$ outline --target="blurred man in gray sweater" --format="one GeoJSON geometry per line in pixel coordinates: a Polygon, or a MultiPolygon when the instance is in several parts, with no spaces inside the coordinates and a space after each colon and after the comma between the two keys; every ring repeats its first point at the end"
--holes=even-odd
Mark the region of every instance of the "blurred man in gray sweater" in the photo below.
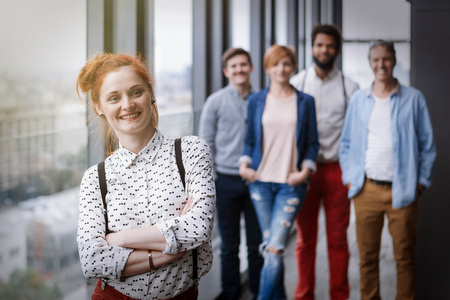
{"type": "Polygon", "coordinates": [[[222,58],[223,72],[229,81],[228,85],[209,96],[204,105],[200,121],[199,135],[206,140],[210,147],[213,156],[217,198],[216,207],[220,235],[222,240],[221,247],[221,279],[223,292],[221,299],[235,300],[240,298],[241,291],[239,250],[241,229],[240,225],[241,215],[244,217],[248,256],[248,284],[255,300],[258,293],[260,272],[263,262],[258,250],[261,240],[261,235],[256,215],[249,194],[247,186],[239,175],[239,165],[238,160],[242,152],[246,128],[246,115],[247,97],[251,92],[250,77],[253,67],[249,53],[241,48],[230,48],[224,52],[222,58]]]}

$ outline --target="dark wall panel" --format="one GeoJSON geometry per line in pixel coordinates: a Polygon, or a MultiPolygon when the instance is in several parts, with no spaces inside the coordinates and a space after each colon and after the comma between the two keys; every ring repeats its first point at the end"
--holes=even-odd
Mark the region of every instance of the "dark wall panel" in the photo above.
{"type": "Polygon", "coordinates": [[[411,0],[411,85],[416,87],[422,91],[426,97],[432,121],[437,148],[438,152],[432,188],[426,191],[419,204],[419,214],[417,255],[418,267],[418,290],[417,299],[449,299],[448,285],[450,281],[450,166],[450,111],[450,78],[449,74],[450,66],[449,52],[450,46],[450,1],[411,0]]]}

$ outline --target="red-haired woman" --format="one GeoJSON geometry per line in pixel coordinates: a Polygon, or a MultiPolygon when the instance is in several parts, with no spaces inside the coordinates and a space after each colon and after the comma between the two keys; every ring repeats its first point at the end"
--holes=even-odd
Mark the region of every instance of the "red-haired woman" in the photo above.
{"type": "Polygon", "coordinates": [[[174,152],[174,139],[164,136],[158,129],[158,111],[153,92],[153,83],[147,67],[140,59],[126,55],[98,54],[83,67],[77,79],[77,92],[90,93],[94,110],[103,122],[108,156],[105,161],[107,216],[108,223],[105,222],[97,165],[91,167],[85,172],[80,189],[80,210],[77,240],[82,268],[85,276],[99,278],[92,299],[197,299],[197,281],[194,276],[192,250],[197,249],[199,262],[197,270],[199,277],[207,273],[213,263],[210,239],[215,209],[215,192],[210,151],[205,141],[197,137],[183,137],[181,145],[186,184],[186,190],[181,181],[174,152]],[[112,233],[106,234],[107,227],[112,233]]]}
{"type": "Polygon", "coordinates": [[[261,274],[258,299],[286,299],[283,276],[284,270],[282,256],[284,252],[289,232],[305,198],[307,182],[310,172],[315,170],[315,161],[319,147],[315,115],[314,99],[310,96],[298,91],[290,85],[289,80],[295,69],[297,60],[294,51],[289,47],[278,45],[272,45],[264,55],[264,67],[270,79],[269,87],[249,97],[247,124],[248,125],[243,154],[240,159],[240,175],[250,183],[249,189],[263,236],[263,243],[261,248],[264,259],[264,264],[261,274]]]}

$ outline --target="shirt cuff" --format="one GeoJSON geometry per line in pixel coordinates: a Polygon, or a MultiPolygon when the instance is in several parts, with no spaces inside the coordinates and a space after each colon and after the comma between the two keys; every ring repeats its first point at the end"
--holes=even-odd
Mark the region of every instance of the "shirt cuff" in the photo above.
{"type": "Polygon", "coordinates": [[[112,247],[112,252],[109,257],[110,261],[109,265],[104,267],[103,271],[103,275],[114,280],[123,280],[123,273],[128,259],[133,249],[129,248],[119,247],[112,247]]]}
{"type": "Polygon", "coordinates": [[[156,224],[157,227],[166,240],[166,247],[163,253],[170,254],[177,254],[178,252],[178,245],[174,231],[178,226],[178,224],[177,226],[178,220],[174,219],[170,219],[165,222],[156,224]]]}
{"type": "Polygon", "coordinates": [[[246,163],[248,163],[250,165],[252,161],[251,157],[246,155],[242,156],[239,159],[239,164],[246,163]]]}
{"type": "Polygon", "coordinates": [[[311,173],[314,173],[316,170],[316,163],[313,161],[309,159],[304,159],[306,160],[303,160],[302,164],[302,168],[305,167],[309,168],[310,170],[311,168],[311,173]]]}

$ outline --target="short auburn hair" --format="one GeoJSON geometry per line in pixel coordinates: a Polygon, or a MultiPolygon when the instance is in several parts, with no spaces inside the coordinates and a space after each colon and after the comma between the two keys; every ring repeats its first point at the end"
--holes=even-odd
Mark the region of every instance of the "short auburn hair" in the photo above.
{"type": "Polygon", "coordinates": [[[274,44],[265,52],[263,60],[263,65],[265,70],[267,70],[271,67],[277,64],[278,61],[286,56],[290,58],[291,61],[295,68],[297,68],[297,58],[295,52],[293,48],[289,46],[284,46],[276,44],[274,44]]]}
{"type": "MultiPolygon", "coordinates": [[[[82,68],[77,78],[76,89],[78,95],[81,100],[80,91],[85,95],[90,94],[92,108],[94,113],[90,117],[96,117],[96,105],[100,105],[100,100],[99,93],[104,79],[109,73],[117,71],[122,68],[129,67],[133,69],[146,83],[149,89],[151,105],[152,105],[152,125],[157,129],[159,118],[158,110],[155,98],[153,88],[154,83],[148,67],[143,57],[138,55],[136,57],[124,54],[99,53],[87,61],[87,62],[82,68]]],[[[103,135],[106,147],[106,154],[108,155],[114,152],[118,147],[118,138],[104,116],[99,116],[103,127],[103,135]]]]}

